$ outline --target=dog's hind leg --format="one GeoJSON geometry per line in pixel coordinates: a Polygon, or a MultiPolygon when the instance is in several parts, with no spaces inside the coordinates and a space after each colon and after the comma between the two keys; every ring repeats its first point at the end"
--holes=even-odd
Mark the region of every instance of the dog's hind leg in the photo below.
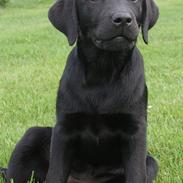
{"type": "Polygon", "coordinates": [[[155,179],[157,175],[158,171],[158,165],[156,161],[152,156],[148,155],[147,156],[146,160],[147,174],[147,183],[153,183],[153,182],[155,179]]]}
{"type": "Polygon", "coordinates": [[[28,129],[27,131],[22,138],[18,143],[15,148],[13,152],[8,165],[7,174],[7,183],[10,183],[13,179],[14,183],[27,183],[32,177],[34,182],[44,183],[48,169],[49,163],[49,154],[50,144],[51,138],[52,128],[33,127],[33,128],[28,129]]]}

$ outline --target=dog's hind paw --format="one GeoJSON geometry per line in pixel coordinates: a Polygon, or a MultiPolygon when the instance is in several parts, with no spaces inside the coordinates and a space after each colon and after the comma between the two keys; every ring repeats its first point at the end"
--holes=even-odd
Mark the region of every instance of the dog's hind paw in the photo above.
{"type": "Polygon", "coordinates": [[[5,168],[0,168],[0,176],[4,178],[6,181],[7,179],[7,169],[5,168]]]}

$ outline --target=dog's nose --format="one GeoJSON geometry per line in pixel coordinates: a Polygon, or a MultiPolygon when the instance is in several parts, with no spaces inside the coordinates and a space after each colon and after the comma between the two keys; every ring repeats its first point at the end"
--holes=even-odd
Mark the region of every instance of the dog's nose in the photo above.
{"type": "Polygon", "coordinates": [[[117,26],[124,25],[128,26],[132,24],[132,18],[130,14],[125,12],[123,13],[117,13],[112,16],[112,23],[117,26]]]}

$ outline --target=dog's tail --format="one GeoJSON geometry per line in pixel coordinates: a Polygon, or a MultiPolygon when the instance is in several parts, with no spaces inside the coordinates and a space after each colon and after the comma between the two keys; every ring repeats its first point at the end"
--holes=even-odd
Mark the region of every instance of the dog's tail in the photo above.
{"type": "Polygon", "coordinates": [[[4,178],[5,180],[6,182],[7,180],[7,168],[1,168],[0,166],[0,176],[4,178]]]}

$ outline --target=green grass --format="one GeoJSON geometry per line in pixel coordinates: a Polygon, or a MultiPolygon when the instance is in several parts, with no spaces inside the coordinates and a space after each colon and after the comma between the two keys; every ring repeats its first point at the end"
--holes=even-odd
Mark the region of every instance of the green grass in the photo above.
{"type": "MultiPolygon", "coordinates": [[[[0,9],[0,107],[0,166],[6,166],[11,153],[17,140],[20,138],[27,128],[37,125],[44,126],[52,126],[55,121],[55,103],[56,93],[60,77],[64,67],[67,56],[70,50],[65,37],[51,26],[47,18],[47,12],[52,0],[12,0],[7,9],[0,9]]],[[[149,113],[148,120],[149,124],[148,131],[148,148],[153,155],[159,160],[160,170],[156,183],[183,183],[183,34],[183,15],[182,10],[183,4],[183,0],[158,0],[158,4],[160,8],[161,15],[158,23],[150,33],[150,42],[149,47],[145,45],[140,37],[139,46],[144,57],[147,83],[149,88],[149,113]]]]}

